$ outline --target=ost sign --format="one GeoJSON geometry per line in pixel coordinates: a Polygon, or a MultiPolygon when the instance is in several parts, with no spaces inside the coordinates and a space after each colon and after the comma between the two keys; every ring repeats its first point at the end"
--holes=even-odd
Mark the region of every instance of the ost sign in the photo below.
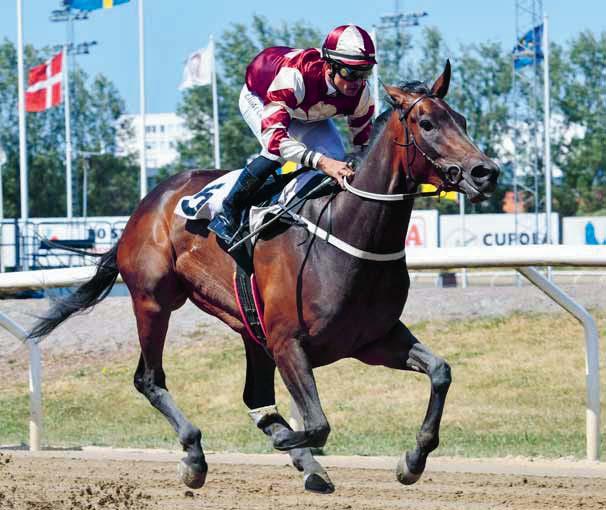
{"type": "MultiPolygon", "coordinates": [[[[517,215],[517,227],[514,214],[480,214],[464,215],[464,225],[459,215],[441,215],[440,220],[440,246],[444,247],[467,246],[507,246],[541,244],[546,243],[546,236],[545,223],[546,217],[544,213],[538,214],[538,231],[537,227],[537,219],[534,214],[525,213],[517,215]]],[[[552,241],[559,243],[559,230],[558,215],[553,212],[551,220],[552,241]]]]}

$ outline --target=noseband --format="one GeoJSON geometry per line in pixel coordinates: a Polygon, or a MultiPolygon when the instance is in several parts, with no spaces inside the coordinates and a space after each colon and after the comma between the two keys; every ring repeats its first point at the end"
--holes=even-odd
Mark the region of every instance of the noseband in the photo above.
{"type": "Polygon", "coordinates": [[[407,149],[405,157],[405,173],[406,179],[412,181],[417,189],[419,183],[414,178],[412,174],[411,168],[415,161],[417,152],[419,152],[439,173],[445,184],[441,184],[435,191],[427,192],[420,192],[397,194],[376,194],[357,189],[349,184],[344,177],[345,188],[352,193],[365,198],[383,201],[399,201],[422,197],[438,196],[444,191],[455,189],[463,178],[463,170],[459,167],[456,175],[452,176],[446,171],[444,167],[431,157],[420,147],[408,125],[408,117],[416,105],[425,99],[437,97],[430,94],[425,94],[415,100],[405,111],[400,104],[396,107],[401,110],[400,120],[403,124],[405,131],[405,142],[401,143],[394,139],[393,142],[396,146],[407,149]],[[408,150],[410,147],[414,148],[413,159],[409,163],[408,154],[408,150]]]}

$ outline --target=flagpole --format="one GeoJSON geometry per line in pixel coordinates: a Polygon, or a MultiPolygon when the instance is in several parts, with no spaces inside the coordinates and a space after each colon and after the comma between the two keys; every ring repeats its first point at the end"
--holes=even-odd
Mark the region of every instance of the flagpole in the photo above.
{"type": "Polygon", "coordinates": [[[69,74],[68,55],[68,46],[66,42],[63,49],[62,64],[64,75],[64,101],[65,123],[66,145],[66,186],[67,218],[70,219],[73,217],[72,200],[72,152],[71,129],[69,74]]]}
{"type": "MultiPolygon", "coordinates": [[[[545,200],[546,222],[546,244],[553,244],[551,225],[552,203],[552,191],[551,187],[552,183],[551,165],[550,128],[550,87],[549,64],[549,44],[548,21],[548,16],[544,14],[543,33],[543,40],[544,46],[543,50],[544,58],[543,66],[544,70],[544,153],[545,200]]],[[[551,267],[547,267],[547,273],[548,279],[552,280],[552,274],[551,267]]]]}
{"type": "Polygon", "coordinates": [[[549,45],[548,22],[548,15],[544,16],[543,38],[544,48],[543,47],[544,60],[543,64],[544,72],[544,134],[545,186],[546,233],[546,238],[547,244],[552,244],[551,218],[552,208],[552,196],[551,183],[552,185],[551,166],[550,133],[550,87],[549,64],[549,45]]]}
{"type": "Polygon", "coordinates": [[[140,131],[139,135],[140,155],[140,198],[142,199],[147,193],[146,151],[145,140],[145,78],[144,55],[144,21],[143,17],[144,9],[144,0],[139,0],[138,10],[139,22],[139,62],[140,118],[140,131]]]}
{"type": "MultiPolygon", "coordinates": [[[[22,231],[22,235],[25,240],[25,231],[28,218],[28,176],[27,159],[26,136],[25,100],[24,79],[23,37],[22,8],[22,0],[17,0],[17,46],[18,68],[18,101],[19,123],[20,184],[20,196],[22,231]]],[[[20,260],[15,263],[21,265],[22,270],[28,270],[29,266],[27,259],[26,247],[24,242],[20,260]]],[[[16,240],[19,244],[20,239],[16,240]]]]}
{"type": "Polygon", "coordinates": [[[216,73],[215,48],[214,39],[212,35],[210,37],[210,41],[212,60],[212,71],[211,75],[212,79],[213,112],[214,134],[214,160],[216,169],[221,169],[220,152],[219,120],[218,109],[218,99],[217,94],[216,73]]]}
{"type": "MultiPolygon", "coordinates": [[[[379,95],[379,72],[378,63],[374,65],[372,78],[373,82],[373,100],[375,106],[374,115],[375,120],[379,114],[379,104],[380,100],[379,95]]],[[[373,29],[371,34],[375,47],[375,56],[378,56],[378,52],[377,35],[376,29],[373,29]]]]}
{"type": "Polygon", "coordinates": [[[26,139],[25,99],[24,90],[24,70],[23,47],[22,5],[22,0],[17,0],[17,29],[18,75],[18,85],[19,135],[20,159],[20,188],[21,218],[25,228],[25,223],[28,219],[28,175],[27,162],[26,139]]]}

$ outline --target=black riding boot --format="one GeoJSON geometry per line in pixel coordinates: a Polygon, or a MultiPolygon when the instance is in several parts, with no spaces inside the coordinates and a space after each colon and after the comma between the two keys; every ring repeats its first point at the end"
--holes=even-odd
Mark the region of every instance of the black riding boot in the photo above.
{"type": "Polygon", "coordinates": [[[249,171],[248,167],[245,167],[228,195],[223,202],[223,211],[216,215],[213,220],[209,223],[208,228],[218,236],[229,244],[233,242],[241,223],[241,216],[243,211],[251,202],[252,197],[261,187],[265,179],[261,179],[249,171]]]}

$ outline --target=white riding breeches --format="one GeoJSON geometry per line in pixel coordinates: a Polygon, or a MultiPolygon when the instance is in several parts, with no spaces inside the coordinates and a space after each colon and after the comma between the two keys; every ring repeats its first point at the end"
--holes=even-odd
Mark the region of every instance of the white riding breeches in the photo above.
{"type": "MultiPolygon", "coordinates": [[[[288,128],[289,136],[304,144],[310,149],[340,161],[345,160],[345,149],[339,133],[332,119],[328,119],[315,122],[304,122],[293,118],[288,128]]],[[[260,98],[250,92],[245,84],[241,91],[239,101],[239,109],[244,119],[263,148],[262,155],[267,149],[263,144],[261,133],[261,125],[263,109],[263,104],[260,98]]],[[[279,159],[282,164],[287,160],[279,159]]]]}

